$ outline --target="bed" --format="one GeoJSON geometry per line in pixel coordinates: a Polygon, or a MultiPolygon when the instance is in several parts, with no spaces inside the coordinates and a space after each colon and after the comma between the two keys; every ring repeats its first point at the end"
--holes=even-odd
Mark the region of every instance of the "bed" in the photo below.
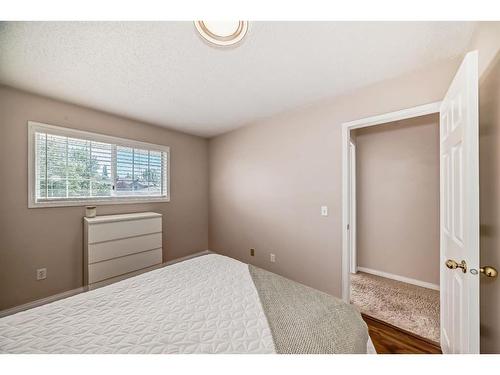
{"type": "Polygon", "coordinates": [[[103,287],[12,315],[0,319],[0,353],[7,353],[368,353],[375,353],[365,324],[355,309],[335,298],[277,275],[221,255],[207,254],[149,272],[103,287]]]}

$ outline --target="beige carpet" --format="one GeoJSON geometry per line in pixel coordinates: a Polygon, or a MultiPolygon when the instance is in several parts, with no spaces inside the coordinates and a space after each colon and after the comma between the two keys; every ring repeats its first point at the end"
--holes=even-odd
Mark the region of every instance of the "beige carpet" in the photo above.
{"type": "Polygon", "coordinates": [[[351,303],[359,308],[361,312],[436,342],[439,342],[440,335],[439,322],[440,317],[439,304],[439,291],[429,289],[361,272],[351,275],[351,303]]]}

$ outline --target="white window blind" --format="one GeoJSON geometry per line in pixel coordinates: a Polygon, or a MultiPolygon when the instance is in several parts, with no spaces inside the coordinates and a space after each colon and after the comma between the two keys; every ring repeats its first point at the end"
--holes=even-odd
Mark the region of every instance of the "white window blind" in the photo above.
{"type": "Polygon", "coordinates": [[[46,206],[51,203],[59,205],[70,205],[106,202],[121,203],[129,201],[159,199],[168,200],[168,166],[169,150],[167,146],[147,144],[140,142],[35,123],[30,123],[30,150],[32,155],[30,168],[32,175],[30,198],[32,206],[42,205],[46,206]]]}
{"type": "Polygon", "coordinates": [[[162,167],[163,161],[162,153],[157,151],[145,150],[128,147],[117,146],[116,151],[116,195],[149,195],[162,194],[162,167]]]}

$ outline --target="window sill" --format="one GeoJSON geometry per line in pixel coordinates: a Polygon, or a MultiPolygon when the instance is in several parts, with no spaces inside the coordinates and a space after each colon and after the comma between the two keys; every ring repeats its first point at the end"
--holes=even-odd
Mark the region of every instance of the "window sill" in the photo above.
{"type": "Polygon", "coordinates": [[[28,203],[28,208],[40,208],[63,207],[71,207],[80,206],[82,207],[91,205],[95,206],[99,206],[123,204],[131,204],[154,203],[161,203],[170,202],[170,197],[122,197],[118,198],[93,199],[77,200],[53,200],[37,202],[31,199],[28,203]]]}

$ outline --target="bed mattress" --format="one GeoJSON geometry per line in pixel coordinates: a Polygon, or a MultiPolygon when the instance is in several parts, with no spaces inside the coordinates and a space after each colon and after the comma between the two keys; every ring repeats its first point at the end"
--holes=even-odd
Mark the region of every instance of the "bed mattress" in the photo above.
{"type": "MultiPolygon", "coordinates": [[[[0,319],[0,353],[275,353],[276,349],[268,322],[253,281],[246,264],[224,256],[209,254],[178,263],[100,288],[9,316],[0,319]]],[[[370,341],[367,352],[373,352],[370,341]]]]}

